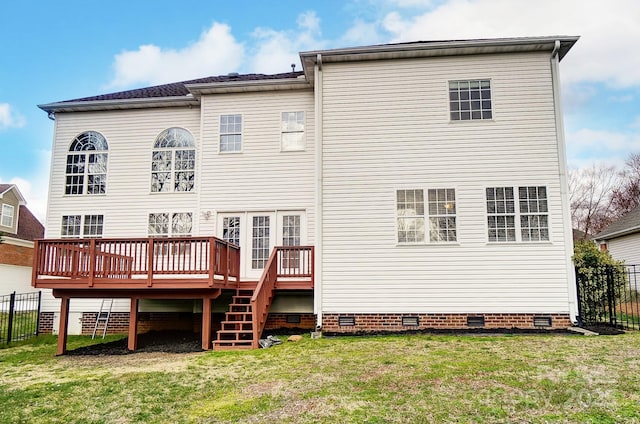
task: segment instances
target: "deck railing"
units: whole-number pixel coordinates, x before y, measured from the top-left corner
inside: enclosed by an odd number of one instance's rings
[[[150,287],[156,276],[170,276],[199,275],[209,279],[211,285],[214,279],[221,279],[228,283],[230,277],[238,281],[240,273],[240,248],[216,237],[176,237],[174,238],[144,238],[122,239],[113,238],[91,239],[59,239],[36,240],[34,247],[34,280],[44,276],[66,279],[77,279],[86,280],[91,287],[97,279],[142,279],[145,275]]]
[[[286,278],[307,279],[313,283],[314,269],[314,250],[313,246],[285,246],[283,247],[275,247],[271,254],[251,299],[253,338],[253,347],[258,348],[259,339],[265,326],[270,306],[274,296],[276,285],[279,278]]]

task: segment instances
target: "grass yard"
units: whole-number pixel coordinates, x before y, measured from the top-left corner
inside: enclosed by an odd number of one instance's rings
[[[640,422],[640,332],[622,335],[590,337],[546,335],[498,336],[399,336],[322,339],[288,343],[265,350],[181,354],[141,353],[123,356],[81,356],[55,357],[55,337],[40,337],[24,344],[0,350],[0,423],[77,423],[266,423],[354,423],[511,422],[544,423],[548,422],[609,423]],[[69,337],[69,349],[94,343],[87,337]]]

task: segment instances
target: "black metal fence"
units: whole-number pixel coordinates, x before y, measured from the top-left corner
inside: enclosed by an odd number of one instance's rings
[[[26,293],[20,294],[13,292],[12,294],[0,296],[0,344],[7,344],[13,341],[24,340],[28,339],[38,334],[41,299],[41,292]]]
[[[608,266],[589,268],[576,268],[576,278],[580,320],[583,325],[600,325],[611,326],[624,329],[639,329],[640,323],[640,265],[621,265],[617,266],[609,265]]]

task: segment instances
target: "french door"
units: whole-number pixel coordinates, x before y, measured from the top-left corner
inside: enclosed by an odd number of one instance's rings
[[[217,228],[218,236],[241,247],[241,279],[258,280],[264,269],[275,246],[297,246],[306,244],[306,215],[304,211],[273,211],[257,212],[218,213]],[[281,266],[290,270],[299,266],[300,257],[296,252],[283,255]]]

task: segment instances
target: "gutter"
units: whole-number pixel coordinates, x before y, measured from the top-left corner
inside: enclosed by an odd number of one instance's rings
[[[199,106],[199,100],[194,98],[191,94],[186,96],[159,97],[149,98],[121,99],[113,100],[100,100],[82,101],[60,102],[38,105],[39,108],[50,114],[58,112],[90,111],[97,110],[110,110],[153,107],[188,106]]]
[[[314,67],[315,85],[315,152],[315,174],[316,178],[315,185],[315,259],[314,269],[315,271],[314,282],[314,309],[317,319],[316,330],[321,331],[323,319],[322,315],[323,309],[322,305],[323,245],[323,75],[322,56],[319,52],[316,57],[316,62]]]
[[[560,186],[561,201],[563,222],[564,245],[566,266],[568,295],[570,318],[572,323],[576,324],[578,314],[577,291],[574,268],[572,260],[573,252],[573,235],[571,222],[566,153],[563,117],[561,105],[561,90],[559,76],[559,63],[560,59],[559,54],[561,44],[560,40],[556,40],[550,59],[555,118]]]

